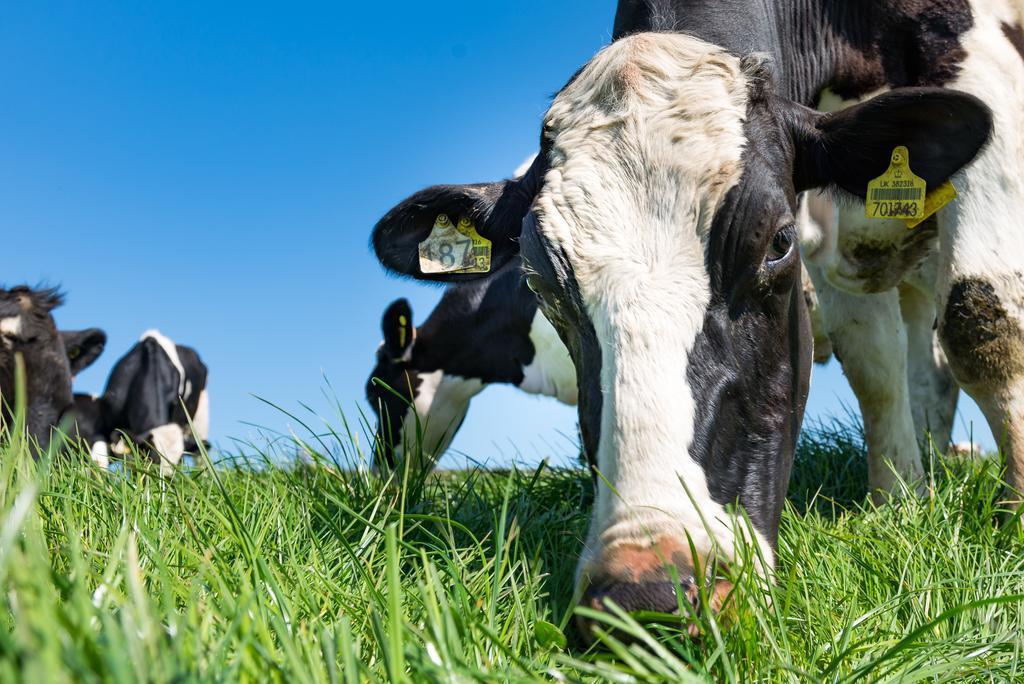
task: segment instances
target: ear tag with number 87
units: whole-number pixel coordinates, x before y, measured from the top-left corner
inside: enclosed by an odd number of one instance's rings
[[[923,219],[925,215],[925,199],[927,192],[927,184],[925,180],[917,176],[911,170],[908,150],[904,145],[894,148],[889,168],[881,175],[868,183],[865,209],[867,218],[878,219],[899,219],[910,220]]]
[[[472,221],[468,218],[461,218],[456,226],[446,214],[439,214],[429,236],[418,245],[420,271],[425,274],[436,273],[486,273],[490,271],[491,263],[491,241],[479,235]]]

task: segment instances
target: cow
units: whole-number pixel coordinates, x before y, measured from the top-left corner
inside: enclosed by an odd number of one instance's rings
[[[471,399],[492,384],[507,384],[530,394],[551,397],[569,406],[577,403],[575,368],[563,343],[538,307],[535,295],[527,287],[518,256],[509,263],[484,279],[450,286],[421,328],[413,325],[413,314],[407,299],[396,299],[385,309],[381,322],[383,340],[376,351],[376,361],[366,385],[366,397],[377,418],[374,441],[375,464],[393,468],[407,452],[418,455],[414,467],[430,467],[449,447],[467,414]],[[816,292],[805,270],[802,286],[811,321],[815,364],[826,364],[832,356],[831,343],[823,327]],[[804,222],[817,221],[828,200],[819,198],[812,214],[804,201],[797,218],[802,233],[826,230],[818,225],[804,226]]]
[[[185,453],[197,451],[200,443],[205,445],[209,434],[209,402],[207,390],[208,369],[193,348],[177,344],[156,330],[149,330],[113,367],[102,395],[75,394],[74,398],[76,435],[89,449],[92,460],[102,468],[106,468],[112,455],[123,457],[130,453],[131,444],[137,445],[159,466],[162,475],[170,477]]]
[[[711,571],[719,560],[740,564],[753,546],[756,570],[768,574],[774,562],[779,522],[809,385],[812,337],[802,289],[796,218],[798,193],[823,188],[864,201],[868,183],[885,172],[897,147],[908,148],[914,173],[934,188],[954,177],[964,196],[940,216],[949,233],[975,232],[995,218],[1019,215],[1020,155],[1007,149],[1019,129],[1020,97],[1001,84],[1007,74],[1024,75],[1012,38],[1020,13],[998,18],[988,4],[975,13],[966,0],[869,2],[764,0],[623,0],[618,7],[612,43],[583,66],[556,95],[543,120],[538,157],[523,178],[490,183],[433,186],[390,209],[374,227],[372,244],[386,269],[422,280],[465,282],[521,256],[528,283],[574,359],[579,385],[578,409],[582,446],[595,473],[596,499],[576,575],[582,603],[602,611],[610,599],[627,611],[677,612],[681,600],[696,601],[703,586],[718,607],[731,589]],[[1015,355],[991,369],[981,363],[992,350],[1017,351],[1022,337],[1008,313],[1009,273],[994,283],[971,271],[969,284],[952,289],[939,331],[954,374],[973,369],[978,380],[1013,376]],[[442,213],[474,236],[472,260],[444,261],[434,257],[432,240]],[[885,89],[880,95],[826,113],[812,109],[827,90],[855,98]],[[972,323],[987,325],[984,350],[967,333]],[[874,486],[890,486],[877,467],[871,469]],[[852,350],[836,344],[845,364]],[[581,619],[583,635],[591,634],[592,623]],[[1023,252],[1005,248],[1001,260]]]
[[[0,289],[0,417],[7,430],[12,426],[15,413],[19,357],[24,368],[25,406],[25,425],[34,457],[48,449],[54,428],[58,427],[72,404],[71,378],[90,364],[102,353],[107,336],[99,329],[59,332],[51,312],[63,303],[63,295],[54,288],[33,288],[21,285],[7,289]]]
[[[575,369],[563,342],[540,310],[523,277],[519,258],[515,257],[488,278],[450,287],[422,326],[414,327],[412,310],[407,300],[398,298],[387,307],[382,318],[383,341],[377,351],[375,365],[366,386],[366,396],[377,417],[375,446],[376,462],[394,467],[403,454],[413,453],[425,460],[412,465],[427,468],[448,448],[467,412],[471,399],[490,384],[510,384],[530,394],[553,397],[565,404],[576,405],[577,397]]]

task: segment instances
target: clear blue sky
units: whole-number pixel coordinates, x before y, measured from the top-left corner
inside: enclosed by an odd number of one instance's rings
[[[368,231],[379,216],[401,198],[431,183],[491,180],[506,176],[534,149],[548,97],[610,37],[614,1],[314,3],[96,2],[5,3],[0,12],[0,191],[0,282],[59,283],[68,293],[67,305],[57,312],[61,327],[101,326],[109,335],[108,350],[94,367],[81,375],[76,390],[99,391],[114,362],[146,328],[156,327],[181,343],[195,345],[209,366],[214,440],[230,447],[230,437],[255,438],[254,424],[286,432],[292,421],[252,397],[256,394],[308,417],[301,401],[329,419],[336,415],[324,395],[326,377],[343,409],[355,420],[379,335],[379,315],[391,298],[408,296],[420,321],[439,297],[439,290],[386,277],[367,248]],[[549,454],[572,454],[575,410],[498,387],[477,398],[455,447],[481,461],[502,462],[517,454],[529,462]],[[809,417],[837,414],[854,401],[835,364],[815,372]],[[992,443],[973,406],[964,416]]]

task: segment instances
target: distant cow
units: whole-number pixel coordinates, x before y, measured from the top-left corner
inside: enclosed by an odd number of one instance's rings
[[[176,344],[155,330],[145,332],[137,344],[115,364],[102,395],[98,397],[82,394],[74,395],[78,436],[89,446],[92,458],[99,466],[106,467],[111,455],[123,456],[130,452],[125,437],[147,450],[155,462],[160,462],[161,474],[170,475],[186,452],[196,451],[200,442],[205,443],[209,432],[209,407],[207,391],[207,368],[193,348]]]
[[[72,405],[71,378],[95,360],[102,351],[107,337],[102,331],[95,329],[72,332],[58,332],[51,312],[63,303],[62,295],[56,289],[33,289],[26,286],[19,286],[6,290],[0,289],[0,405],[0,415],[6,427],[12,424],[16,398],[16,360],[19,354],[23,360],[25,373],[26,428],[29,436],[33,441],[33,451],[46,449],[50,443],[52,431]]]

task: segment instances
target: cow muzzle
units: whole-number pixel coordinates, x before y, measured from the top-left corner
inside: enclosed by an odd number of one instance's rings
[[[709,609],[717,613],[727,607],[733,590],[733,582],[721,578],[719,571],[725,569],[711,558],[693,560],[689,544],[672,538],[662,538],[648,545],[622,544],[604,550],[597,558],[585,563],[580,572],[581,606],[604,613],[610,612],[612,603],[642,623],[656,621],[663,624],[673,622],[682,626],[692,638],[700,635],[699,620],[702,610]],[[576,621],[582,640],[590,644],[596,637],[595,629],[611,630],[599,620],[580,615]]]

